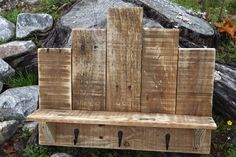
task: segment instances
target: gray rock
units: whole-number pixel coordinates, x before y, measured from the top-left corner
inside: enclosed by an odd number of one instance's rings
[[[34,130],[38,125],[38,122],[26,122],[23,127],[24,128],[28,129],[30,131]]]
[[[58,153],[51,155],[51,157],[73,157],[71,155],[64,153]]]
[[[23,54],[23,55],[11,57],[5,59],[6,62],[12,67],[16,70],[19,71],[23,71],[25,70],[30,71],[36,73],[38,72],[38,63],[37,52],[35,49],[35,51],[28,53]]]
[[[14,75],[15,74],[15,70],[8,64],[2,59],[0,57],[0,80],[2,80]]]
[[[73,7],[68,13],[61,17],[60,22],[62,26],[67,27],[71,29],[79,27],[80,28],[105,28],[108,9],[111,7],[134,7],[135,5],[130,3],[126,3],[121,0],[96,0],[98,1],[92,0],[82,0]]]
[[[0,80],[0,94],[3,88],[3,84]]]
[[[213,108],[215,112],[216,113],[217,113],[224,116],[226,118],[231,119],[236,121],[236,116],[235,118],[236,112],[236,67],[231,66],[227,65],[224,63],[216,63],[215,68],[214,90],[213,101],[214,103]]]
[[[180,47],[189,47],[191,44],[191,47],[213,47],[216,42],[216,37],[214,30],[208,22],[198,16],[198,14],[188,10],[176,4],[166,0],[82,0],[77,2],[69,12],[63,16],[61,18],[56,24],[53,30],[48,37],[44,44],[45,47],[71,47],[71,38],[70,34],[72,28],[105,28],[106,26],[107,9],[110,7],[144,7],[144,22],[148,21],[147,18],[153,22],[144,23],[144,27],[160,27],[160,25],[166,28],[180,28]]]
[[[0,122],[4,121],[15,120],[16,120],[22,123],[25,121],[25,116],[19,113],[15,112],[15,110],[10,109],[12,108],[4,109],[1,108],[0,111]]]
[[[0,95],[0,110],[3,109],[7,109],[12,112],[20,114],[26,117],[27,116],[32,113],[37,109],[38,105],[38,86],[28,86],[24,87],[12,88],[7,90]]]
[[[163,16],[167,19],[162,19],[167,21],[161,21],[161,24],[163,24],[163,26],[171,24],[169,20],[172,20],[172,26],[183,27],[188,30],[190,30],[199,34],[210,36],[214,35],[214,31],[213,29],[208,22],[202,19],[195,16],[192,16],[190,12],[186,9],[185,8],[178,5],[167,0],[128,0],[126,1],[132,2],[138,5],[147,7],[150,11],[154,10],[156,16],[159,12],[159,16]]]
[[[31,33],[36,32],[43,32],[43,33],[48,31],[52,28],[53,24],[53,18],[51,15],[47,14],[38,14],[24,13],[20,13],[22,14],[18,14],[17,18],[16,35],[17,38],[24,38],[31,34]]]
[[[18,127],[18,122],[15,120],[10,120],[12,121],[8,121],[0,122],[0,145],[4,143],[4,142],[12,137],[15,133]]]
[[[24,0],[24,2],[26,2],[30,4],[35,4],[39,2],[41,0]]]
[[[147,28],[163,28],[163,26],[159,23],[155,21],[150,19],[145,18],[143,19],[144,27]]]
[[[72,29],[75,28],[106,28],[107,17],[108,9],[111,7],[135,7],[135,5],[131,3],[124,2],[121,0],[83,0],[75,4],[71,10],[66,14],[60,18],[55,27],[55,28],[49,36],[45,44],[45,47],[71,47],[71,38],[70,34]],[[144,18],[144,27],[161,27],[161,26],[158,22],[154,21],[151,19]]]
[[[11,42],[1,45],[0,46],[0,58],[4,58],[4,59],[9,57],[21,55],[29,52],[35,51],[37,47],[36,46],[31,40],[29,41],[15,41]]]
[[[14,36],[15,30],[15,25],[1,16],[0,17],[0,29],[1,27],[0,32],[0,40],[5,41],[9,40],[10,39]]]

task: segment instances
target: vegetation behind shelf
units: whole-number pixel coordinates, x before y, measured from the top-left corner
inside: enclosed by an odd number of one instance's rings
[[[10,77],[9,79],[5,80],[4,79],[4,84],[6,84],[9,88],[20,87],[33,85],[37,85],[38,83],[38,76],[35,74],[31,72],[17,72],[15,75]]]

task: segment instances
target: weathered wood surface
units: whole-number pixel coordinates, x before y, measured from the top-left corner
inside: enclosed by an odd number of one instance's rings
[[[144,29],[143,42],[142,68],[142,83],[141,108],[141,112],[150,112],[165,113],[169,113],[174,114],[176,105],[176,86],[177,66],[178,54],[179,34],[179,30],[175,29],[157,29]]]
[[[98,124],[109,125],[132,126],[152,127],[169,128],[183,128],[190,129],[190,128],[194,129],[198,128],[211,129],[215,129],[216,125],[211,117],[190,116],[186,115],[163,114],[153,113],[128,112],[119,112],[97,111],[93,111],[71,110],[49,110],[43,109],[45,110],[40,110],[32,114],[26,118],[30,121],[49,122],[67,123],[88,124]]]
[[[215,49],[204,49],[206,48],[198,49],[183,49],[185,48],[179,50],[178,73],[177,99],[176,114],[190,115],[203,116],[212,116],[212,106],[213,90],[214,78],[215,56]]]
[[[100,29],[93,30],[91,29],[74,29],[72,33],[73,34],[72,43],[73,41],[72,48],[72,71],[73,103],[73,109],[78,110],[105,110],[105,92],[106,70],[106,30]]]
[[[70,109],[72,108],[71,101],[72,100],[71,95],[71,49],[58,49],[54,48],[52,49],[40,48],[42,49],[38,49],[39,79],[39,108],[42,109]]]
[[[156,151],[179,152],[200,153],[209,154],[210,151],[211,131],[207,129],[204,135],[205,136],[201,136],[199,148],[198,146],[197,148],[195,143],[199,141],[198,138],[199,136],[195,134],[197,130],[193,129],[178,129],[156,128],[134,127],[111,126],[103,125],[90,125],[72,124],[50,123],[56,127],[56,142],[49,140],[46,134],[44,134],[41,130],[39,135],[40,139],[39,143],[43,145],[55,145],[59,146],[82,147],[102,148],[111,149],[124,149],[135,150]],[[75,146],[73,142],[74,138],[74,131],[75,127],[79,129],[78,143]],[[121,147],[119,147],[118,142],[118,131],[123,131],[123,136],[121,144]],[[170,133],[170,141],[168,150],[166,150],[165,135]],[[197,137],[197,141],[195,142],[195,137]]]
[[[39,124],[39,134],[43,134],[48,140],[48,141],[52,141],[50,142],[54,143],[56,142],[56,125],[52,124],[53,123],[42,122],[40,123]]]
[[[142,40],[142,29],[143,10],[140,8],[110,8],[108,13],[107,32],[107,99],[106,110],[111,111],[140,111],[141,80],[141,62]]]

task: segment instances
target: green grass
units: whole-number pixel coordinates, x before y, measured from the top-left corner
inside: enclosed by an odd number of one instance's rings
[[[219,20],[219,18],[223,18],[223,17],[228,15],[231,14],[235,14],[236,10],[236,0],[225,0],[225,3],[223,3],[223,0],[205,0],[205,6],[203,10],[203,6],[198,3],[198,0],[171,0],[171,1],[179,4],[182,6],[187,7],[185,8],[190,8],[197,12],[197,11],[204,10],[208,13],[208,18],[213,22],[215,22]]]
[[[24,152],[23,156],[26,157],[51,157],[49,156],[53,153],[51,152],[46,148],[48,147],[41,146],[27,145],[25,149],[24,148]]]
[[[29,138],[30,138],[31,134],[28,128],[22,128],[19,133],[19,138],[21,139],[26,143]]]
[[[38,5],[34,11],[34,12],[38,12],[47,13],[51,15],[52,15],[55,20],[58,20],[61,15],[62,15],[63,11],[64,10],[59,10],[60,7],[65,4],[72,4],[77,0],[41,0],[40,4]]]
[[[19,87],[33,85],[37,85],[38,81],[37,82],[38,78],[37,75],[33,73],[27,72],[21,73],[23,72],[17,72],[15,75],[4,81],[4,85],[5,84],[10,88]]]
[[[187,8],[191,8],[192,9],[195,11],[199,11],[201,7],[198,3],[198,0],[171,0],[171,1],[176,3]]]
[[[17,15],[23,12],[19,9],[17,8],[16,8],[10,11],[6,11],[0,12],[0,16],[2,16],[11,22],[15,24],[16,24],[17,19]]]
[[[7,41],[1,40],[0,41],[0,45],[7,43]]]
[[[230,39],[230,37],[226,35],[224,38],[224,40],[222,41],[220,46],[218,50],[217,51],[216,56],[217,60],[224,61],[224,62],[228,62],[235,61],[236,59],[236,46],[233,42],[233,39]]]

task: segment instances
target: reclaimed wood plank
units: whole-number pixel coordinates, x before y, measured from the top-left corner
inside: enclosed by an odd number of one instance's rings
[[[142,28],[143,10],[140,8],[110,8],[108,13],[107,32],[107,99],[107,103],[106,110],[111,111],[126,111],[130,112],[135,111],[140,111],[141,80],[141,61],[142,39]]]
[[[206,154],[210,154],[211,135],[211,131],[206,129],[205,136],[201,136],[201,144],[196,148],[193,142],[193,138],[195,137],[196,129],[178,129],[156,128],[134,127],[113,126],[101,125],[72,124],[51,123],[57,127],[56,134],[56,142],[49,141],[46,135],[43,133],[40,134],[40,144],[43,145],[70,146],[68,147],[81,147],[94,148],[117,149],[140,150],[151,151],[174,152],[199,153]],[[79,129],[78,143],[75,146],[73,142],[74,138],[74,134],[73,133],[75,128]],[[121,146],[119,148],[118,141],[118,136],[117,138],[118,131],[123,131],[123,137],[121,142]],[[170,149],[166,150],[165,137],[166,134],[170,134],[170,139],[169,148]]]
[[[51,123],[44,122],[40,123],[39,127],[42,132],[47,139],[48,141],[55,142],[56,139],[55,136],[56,135],[55,130],[56,125],[55,125]]]
[[[176,80],[177,72],[178,46],[179,42],[179,30],[175,29],[161,29],[147,28],[149,29],[144,29],[143,42],[142,70],[142,83],[141,106],[141,112],[151,112],[166,113],[170,113],[174,114],[176,105],[176,86],[177,78]]]
[[[73,89],[72,94],[73,100],[72,104],[74,110],[105,110],[105,91],[106,69],[106,31],[103,29],[74,29],[72,32],[73,35],[72,40],[72,85]]]
[[[39,85],[39,108],[42,109],[70,109],[72,108],[71,101],[72,100],[71,95],[71,49],[67,48],[60,49],[56,48],[51,48],[49,49],[45,48],[42,48],[38,49],[38,61],[39,67],[38,65]]]
[[[129,112],[119,112],[97,111],[93,111],[71,110],[49,110],[43,109],[45,110],[40,110],[34,113],[27,117],[28,121],[49,122],[67,123],[88,124],[95,124],[119,126],[133,126],[148,127],[171,128],[175,128],[198,129],[196,128],[205,129],[215,129],[216,125],[212,117],[205,117],[195,116],[181,115],[167,114],[151,113]]]
[[[179,49],[178,72],[177,100],[176,114],[193,115],[200,116],[212,116],[212,101],[213,95],[214,77],[215,55],[215,49],[207,48],[190,48],[186,49],[184,48]]]

